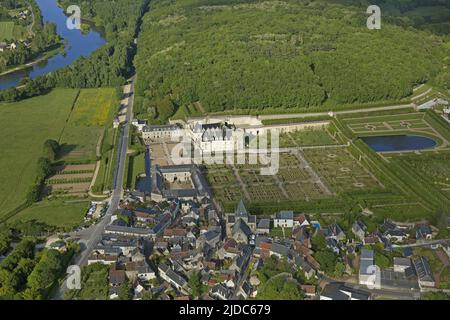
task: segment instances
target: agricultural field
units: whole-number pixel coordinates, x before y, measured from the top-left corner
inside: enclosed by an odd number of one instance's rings
[[[69,165],[55,166],[52,168],[53,172],[47,180],[46,183],[46,194],[49,195],[61,197],[67,196],[86,197],[95,171],[95,164],[86,164],[82,165]]]
[[[37,160],[42,155],[43,145],[48,138],[58,140],[63,130],[78,92],[74,89],[56,89],[48,94],[14,103],[0,104],[0,133],[2,137],[0,141],[0,148],[2,152],[0,159],[0,211],[0,218],[24,202],[28,190],[35,181]]]
[[[14,39],[14,22],[10,21],[3,21],[1,22],[0,23],[0,40],[7,40]]]
[[[373,191],[383,189],[383,185],[367,170],[344,148],[336,148],[332,149],[310,149],[304,150],[306,158],[319,175],[324,178],[330,187],[337,193],[358,192],[363,190],[366,191]]]
[[[115,90],[110,88],[103,88],[101,89],[82,89],[77,99],[69,120],[60,139],[61,149],[61,157],[65,160],[95,160],[96,156],[96,147],[102,135],[105,126],[112,118],[114,109],[113,106],[116,101]]]
[[[59,200],[55,200],[53,201],[44,201],[37,203],[26,209],[20,212],[11,219],[12,222],[20,220],[21,221],[37,220],[46,223],[46,224],[60,228],[64,228],[68,230],[78,225],[82,222],[85,215],[89,207],[90,201],[85,201],[67,202]]]

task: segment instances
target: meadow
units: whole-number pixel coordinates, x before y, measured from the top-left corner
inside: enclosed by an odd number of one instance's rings
[[[41,221],[49,225],[69,230],[81,223],[89,207],[89,201],[76,201],[68,202],[57,200],[52,201],[44,201],[37,203],[15,215],[11,220],[11,222],[18,221],[16,220],[25,221],[36,220]]]
[[[67,125],[61,137],[60,142],[62,147],[61,156],[64,160],[95,160],[96,156],[96,147],[104,129],[105,124],[112,118],[112,107],[116,100],[114,89],[108,88],[100,89],[81,89]]]
[[[126,185],[126,188],[130,188],[132,189],[136,188],[136,184],[138,176],[145,173],[145,153],[139,153],[141,154],[134,155],[130,155],[127,160],[128,161]]]
[[[14,22],[8,21],[3,21],[1,22],[0,23],[0,40],[9,40],[14,38]]]
[[[71,89],[56,89],[48,94],[14,103],[6,104],[0,104],[0,133],[2,137],[0,141],[0,148],[2,152],[0,159],[0,217],[22,204],[25,200],[27,192],[35,179],[37,160],[42,155],[43,145],[48,138],[58,140],[69,116],[73,104],[79,90]]]

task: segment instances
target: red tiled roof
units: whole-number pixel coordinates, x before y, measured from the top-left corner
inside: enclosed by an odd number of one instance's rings
[[[187,232],[185,229],[167,229],[165,230],[164,231],[164,237],[181,236],[179,237],[186,236]]]
[[[301,285],[301,288],[305,293],[310,294],[315,294],[316,292],[316,287],[312,285]]]

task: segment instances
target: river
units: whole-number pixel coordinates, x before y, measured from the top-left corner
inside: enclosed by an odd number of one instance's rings
[[[92,27],[89,33],[84,34],[79,30],[69,30],[66,25],[67,17],[64,13],[64,10],[58,6],[56,0],[36,0],[42,14],[44,22],[51,22],[56,24],[58,34],[63,38],[65,45],[65,51],[50,58],[45,61],[40,62],[28,68],[16,71],[0,76],[0,89],[5,89],[17,86],[24,77],[29,77],[32,79],[59,69],[71,64],[81,56],[86,57],[107,42],[99,31]]]

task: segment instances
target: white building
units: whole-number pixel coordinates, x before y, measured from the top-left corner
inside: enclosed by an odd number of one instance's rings
[[[175,124],[171,124],[169,125],[154,125],[150,126],[144,125],[141,130],[143,139],[149,141],[165,141],[167,140],[172,141],[176,141],[183,136],[183,132],[179,126]]]
[[[274,227],[277,228],[293,228],[294,224],[294,216],[293,211],[281,211],[275,215],[274,222]]]
[[[133,119],[131,123],[133,126],[137,128],[139,132],[142,132],[144,127],[147,126],[147,121],[143,120]]]
[[[378,270],[374,262],[374,251],[372,250],[362,249],[361,252],[360,261],[359,280],[359,284],[369,286],[375,286],[380,279],[377,270]]]

